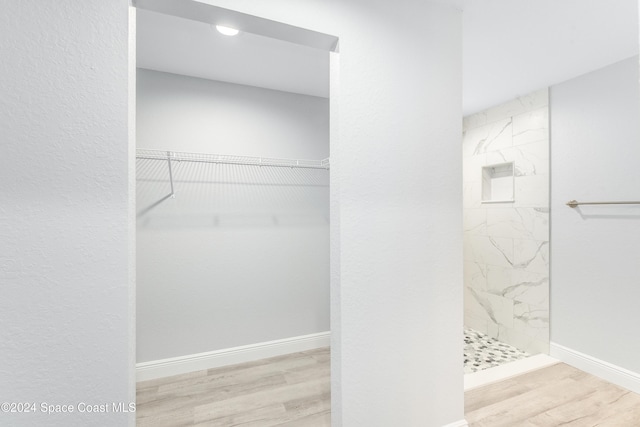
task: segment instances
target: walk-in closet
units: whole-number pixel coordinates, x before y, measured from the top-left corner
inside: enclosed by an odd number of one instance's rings
[[[227,36],[229,30],[207,23],[150,10],[137,9],[137,150],[136,154],[137,236],[137,381],[151,381],[175,375],[320,348],[329,349],[329,52],[246,32]],[[230,384],[210,382],[211,395],[215,397],[217,388]],[[140,396],[140,410],[144,410],[144,395]],[[328,375],[328,357],[322,357]]]

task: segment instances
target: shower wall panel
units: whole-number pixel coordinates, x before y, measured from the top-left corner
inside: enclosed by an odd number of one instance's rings
[[[547,353],[549,349],[549,104],[548,89],[544,89],[482,112],[466,117],[464,121],[463,154],[464,216],[464,277],[465,325],[530,353]],[[483,167],[504,164],[514,162],[513,175],[514,201],[482,202]]]

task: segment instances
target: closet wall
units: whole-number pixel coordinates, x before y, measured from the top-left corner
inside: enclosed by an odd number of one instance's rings
[[[138,219],[137,250],[138,297],[137,302],[137,362],[143,362],[329,331],[329,174],[327,170],[203,164],[181,162],[173,165],[176,198],[167,200]],[[137,130],[138,148],[280,158],[320,159],[329,157],[329,105],[326,99],[139,69],[137,95]],[[138,160],[138,212],[168,193],[169,183],[166,163]]]

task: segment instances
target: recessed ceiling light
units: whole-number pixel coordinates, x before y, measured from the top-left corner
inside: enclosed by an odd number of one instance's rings
[[[224,35],[229,36],[234,36],[238,34],[240,32],[237,29],[220,25],[216,25],[216,27],[217,31]]]

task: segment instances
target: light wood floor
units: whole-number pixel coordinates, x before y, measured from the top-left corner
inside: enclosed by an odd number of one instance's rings
[[[636,427],[640,426],[640,396],[562,363],[555,365],[465,393],[465,417],[471,427],[557,427]]]
[[[137,426],[171,427],[176,426],[264,427],[277,426],[300,427],[330,427],[330,372],[329,349],[325,348],[248,363],[138,383],[137,388]],[[625,390],[562,363],[465,393],[465,416],[471,427],[596,427],[640,427],[640,395]]]
[[[158,427],[181,426],[224,426],[263,427],[276,426],[299,427],[330,427],[330,355],[328,347],[264,360],[137,383],[137,425]]]

